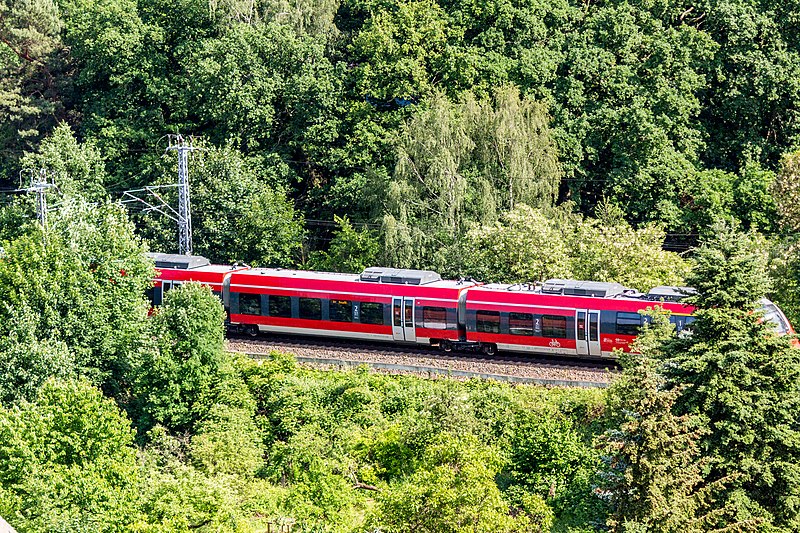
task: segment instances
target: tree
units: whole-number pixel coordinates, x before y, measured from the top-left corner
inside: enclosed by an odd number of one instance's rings
[[[374,266],[378,261],[380,246],[379,242],[373,231],[365,226],[360,230],[356,230],[348,218],[334,215],[334,221],[339,225],[339,229],[332,238],[328,250],[324,252],[312,252],[308,266],[312,269],[325,271],[358,273],[370,266]]]
[[[799,527],[796,501],[800,490],[800,426],[796,414],[800,406],[800,353],[792,347],[789,338],[775,336],[770,323],[763,321],[759,302],[769,288],[766,272],[766,257],[753,236],[739,233],[728,225],[716,224],[695,255],[693,272],[686,281],[699,292],[686,301],[697,307],[692,335],[677,337],[664,345],[661,357],[668,385],[681,392],[676,401],[676,413],[703,416],[709,432],[701,439],[701,446],[710,461],[706,482],[733,479],[725,489],[722,503],[734,506],[737,520],[765,521],[779,528],[793,529]]]
[[[28,172],[36,172],[45,168],[58,187],[59,193],[65,197],[70,198],[77,196],[90,200],[102,200],[106,194],[104,187],[106,180],[105,163],[98,149],[91,140],[80,144],[74,136],[70,127],[65,123],[61,123],[55,129],[40,145],[36,154],[28,153],[19,164]]]
[[[571,205],[566,204],[558,208],[533,210],[524,204],[502,215],[500,220],[492,225],[474,226],[450,252],[449,273],[460,276],[469,275],[481,280],[512,283],[535,282],[555,277],[615,282],[643,291],[659,285],[681,285],[689,267],[679,255],[663,250],[665,235],[661,228],[650,223],[636,230],[624,220],[622,211],[611,203],[604,203],[598,209],[599,219],[585,219],[571,212]]]
[[[621,354],[622,376],[614,382],[607,395],[608,411],[611,427],[600,439],[605,451],[601,490],[608,498],[611,510],[608,523],[612,531],[702,532],[711,530],[730,509],[714,508],[714,493],[721,488],[721,482],[706,484],[703,478],[704,469],[708,466],[708,458],[702,457],[701,438],[707,433],[700,416],[687,414],[677,415],[672,412],[682,391],[668,388],[658,364],[661,347],[675,332],[668,319],[668,314],[657,308],[645,313],[649,320],[636,340],[631,353]]]
[[[297,212],[283,187],[274,184],[278,181],[272,169],[263,167],[231,147],[206,149],[192,156],[190,171],[194,253],[205,256],[217,263],[243,262],[255,265],[285,267],[294,265],[299,258],[304,234],[301,216]],[[160,251],[174,250],[176,239],[175,221],[157,214],[149,213],[139,219],[154,247]],[[172,172],[162,160],[160,167],[164,173],[159,182],[173,182]],[[163,199],[177,205],[175,189],[162,192]]]
[[[212,391],[215,378],[225,358],[223,325],[225,314],[220,301],[207,286],[189,283],[167,292],[163,304],[153,318],[153,330],[157,340],[157,347],[145,353],[136,372],[134,391],[136,402],[134,409],[138,427],[145,432],[156,424],[161,424],[173,432],[190,432],[214,402]]]
[[[89,205],[80,201],[66,204],[49,217],[49,227],[44,231],[37,225],[31,225],[25,234],[5,245],[5,256],[0,263],[0,299],[5,303],[0,310],[0,329],[22,342],[26,339],[42,341],[51,346],[64,343],[74,358],[76,370],[123,401],[129,385],[129,375],[140,348],[148,343],[146,290],[152,283],[152,265],[140,240],[134,236],[132,227],[123,208],[114,204]],[[15,325],[23,327],[15,334],[7,328]],[[23,322],[11,320],[16,315],[26,318]]]
[[[432,444],[424,452],[423,463],[418,470],[402,481],[379,494],[377,512],[374,519],[381,529],[395,533],[418,531],[423,532],[475,532],[538,530],[552,518],[543,516],[542,523],[529,523],[529,517],[522,513],[515,519],[510,518],[508,507],[494,481],[500,466],[500,459],[494,450],[469,439],[462,440],[444,433],[438,442]]]
[[[38,140],[53,126],[56,117],[63,116],[62,97],[59,90],[66,81],[66,74],[60,71],[62,60],[60,56],[63,46],[60,34],[63,24],[57,3],[53,0],[3,0],[0,4],[0,141],[3,154],[0,158],[0,167],[7,171],[15,170],[19,151],[33,148]]]
[[[431,266],[438,269],[445,264],[443,252],[467,231],[471,223],[488,223],[494,221],[497,208],[508,208],[521,201],[537,206],[550,206],[554,201],[560,177],[560,169],[551,137],[545,108],[528,98],[522,98],[514,87],[496,89],[493,101],[479,100],[468,94],[460,104],[453,104],[442,95],[433,96],[427,108],[420,109],[405,129],[398,146],[398,160],[393,179],[387,183],[382,217],[385,263],[407,267]]]
[[[130,423],[112,400],[105,398],[98,389],[83,381],[48,380],[38,391],[32,403],[24,402],[12,408],[0,408],[0,485],[11,500],[15,526],[20,533],[31,531],[72,531],[76,530],[123,531],[136,523],[139,488],[139,471]]]

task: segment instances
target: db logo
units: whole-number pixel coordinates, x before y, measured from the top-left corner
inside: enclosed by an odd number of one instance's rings
[[[560,348],[561,346],[560,342],[555,339],[552,339],[549,344],[550,347],[556,348]]]

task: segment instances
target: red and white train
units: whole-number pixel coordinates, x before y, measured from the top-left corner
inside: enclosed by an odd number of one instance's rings
[[[221,298],[227,313],[230,329],[256,335],[260,332],[323,336],[389,342],[431,344],[447,351],[454,349],[478,349],[491,356],[499,350],[590,357],[612,357],[614,349],[628,350],[644,320],[639,311],[657,304],[671,312],[670,318],[679,332],[693,322],[693,308],[679,301],[684,292],[675,287],[657,287],[646,295],[614,283],[566,280],[551,280],[539,285],[482,284],[471,280],[443,280],[436,272],[372,267],[359,274],[346,274],[236,266],[213,265],[203,257],[151,253],[158,273],[150,297],[155,305],[160,304],[164,293],[174,286],[191,281],[207,285]],[[786,317],[771,301],[763,300],[765,319],[774,323],[778,334],[794,334]]]

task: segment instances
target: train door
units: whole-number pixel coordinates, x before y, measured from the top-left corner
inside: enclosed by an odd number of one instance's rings
[[[393,319],[393,339],[397,341],[416,341],[414,321],[414,300],[410,298],[398,298],[393,298],[392,321]]]
[[[582,355],[596,357],[601,356],[600,333],[600,311],[594,310],[576,310],[576,347],[577,355]]]

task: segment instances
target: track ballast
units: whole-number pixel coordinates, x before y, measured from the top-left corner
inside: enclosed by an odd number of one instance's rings
[[[295,354],[299,363],[324,368],[350,368],[365,365],[382,372],[421,375],[428,377],[448,376],[458,379],[480,378],[552,386],[593,387],[606,387],[619,367],[613,361],[565,359],[546,355],[530,355],[522,356],[503,352],[491,358],[479,353],[459,352],[443,353],[434,348],[420,345],[400,345],[311,337],[294,337],[279,335],[270,335],[253,338],[242,336],[230,336],[228,343],[229,350],[246,354],[253,358],[264,357],[274,351]]]

